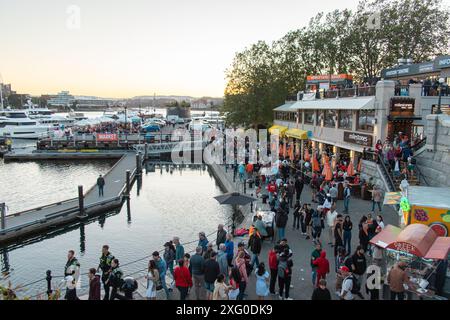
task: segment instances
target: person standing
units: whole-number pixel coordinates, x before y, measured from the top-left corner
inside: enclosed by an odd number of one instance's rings
[[[205,294],[205,261],[202,255],[203,250],[200,246],[196,248],[196,253],[192,256],[190,260],[190,264],[192,268],[192,272],[195,295],[197,300],[204,300]]]
[[[232,261],[233,261],[234,253],[234,243],[232,240],[232,235],[228,233],[226,236],[226,240],[224,244],[225,244],[226,250],[225,250],[227,258],[228,266],[231,267],[233,266]]]
[[[293,206],[293,200],[295,191],[295,187],[293,181],[289,181],[289,182],[286,189],[287,203],[291,209]]]
[[[207,293],[207,300],[211,300],[212,299],[212,295],[214,291],[214,284],[217,278],[220,273],[220,268],[218,263],[216,260],[217,254],[216,252],[212,252],[210,258],[205,261],[204,266],[204,271],[205,285]]]
[[[175,261],[179,261],[179,260],[184,258],[184,248],[181,244],[180,242],[180,238],[178,237],[174,237],[172,242],[175,247]]]
[[[300,224],[300,220],[301,216],[300,212],[301,208],[300,203],[299,201],[296,201],[294,208],[293,215],[294,219],[293,220],[293,230],[297,229],[298,230],[299,230]]]
[[[304,182],[301,173],[297,178],[295,182],[295,187],[296,197],[296,201],[300,201],[302,191],[304,186]]]
[[[254,266],[258,266],[259,264],[259,255],[261,251],[262,247],[262,242],[261,237],[258,232],[255,231],[250,238],[249,242],[250,244],[250,249],[252,253],[252,257],[250,263],[250,269],[253,270]]]
[[[78,282],[79,276],[80,264],[75,256],[75,252],[69,249],[67,257],[68,259],[65,266],[64,273],[65,279],[66,277],[67,287],[65,296],[66,300],[77,300],[76,287],[76,283]]]
[[[236,267],[238,268],[240,275],[239,291],[239,295],[237,296],[237,300],[243,300],[245,294],[245,290],[247,286],[248,280],[247,270],[246,266],[245,253],[244,251],[239,251],[237,256],[236,259]]]
[[[225,243],[226,239],[227,232],[228,231],[224,230],[224,226],[223,224],[219,224],[216,238],[216,242],[218,249],[220,245],[220,244]]]
[[[379,186],[375,185],[372,194],[372,215],[375,211],[375,207],[377,204],[380,213],[382,212],[382,208],[381,203],[383,195],[383,193]]]
[[[340,247],[344,247],[343,238],[343,219],[341,214],[338,214],[336,220],[335,219],[334,232],[334,244],[335,242],[334,251],[334,255],[336,259],[338,248]]]
[[[340,296],[341,300],[353,300],[354,298],[352,292],[354,284],[354,279],[351,272],[347,266],[342,266],[340,269],[340,274],[343,278],[341,292],[340,291]]]
[[[343,226],[343,237],[344,247],[346,251],[346,252],[350,253],[351,251],[351,241],[353,224],[349,215],[346,215],[344,219]]]
[[[185,264],[185,263],[184,259],[177,260],[178,264],[174,271],[174,276],[175,284],[180,293],[180,300],[186,300],[189,288],[193,286],[192,285],[191,275],[188,268]]]
[[[338,214],[336,210],[336,205],[333,205],[331,209],[326,214],[326,218],[328,229],[328,234],[329,242],[328,244],[333,246],[335,242],[334,241],[335,238],[333,234],[334,233],[336,221]]]
[[[278,266],[278,272],[279,294],[279,299],[282,300],[294,300],[289,297],[289,292],[291,283],[293,262],[290,258],[289,250],[286,250],[280,254]],[[282,296],[284,292],[284,297]]]
[[[348,181],[346,181],[344,185],[344,213],[347,214],[349,213],[349,206],[351,193]]]
[[[388,274],[387,281],[389,285],[391,294],[390,295],[390,300],[404,300],[405,296],[405,287],[409,282],[409,278],[406,272],[407,263],[401,261],[396,264],[390,271]]]
[[[206,237],[205,232],[200,232],[199,234],[199,238],[198,247],[199,245],[202,249],[202,253],[206,251],[209,242],[207,238]]]
[[[311,300],[331,300],[331,296],[330,291],[326,288],[327,283],[325,279],[321,279],[319,282],[318,287],[315,288],[313,292]]]
[[[316,285],[317,273],[317,266],[313,263],[316,259],[320,257],[321,255],[322,248],[320,242],[316,242],[315,247],[315,248],[311,254],[311,258],[310,263],[312,271],[312,283],[314,287]]]
[[[258,300],[262,300],[269,295],[269,289],[268,285],[269,273],[266,271],[264,263],[260,263],[257,267],[256,272],[255,270],[256,278],[256,295],[258,296]]]
[[[97,184],[99,192],[99,197],[103,197],[104,195],[104,191],[105,181],[104,177],[100,174],[97,180]]]
[[[167,286],[166,279],[167,265],[164,259],[161,259],[161,258],[158,251],[154,251],[152,254],[152,257],[155,262],[159,272],[161,285],[165,292],[167,300],[170,300],[170,295],[169,290]]]
[[[326,275],[330,272],[330,268],[328,259],[326,257],[326,253],[323,249],[320,254],[320,257],[314,260],[313,264],[317,266],[317,276],[316,287],[320,286],[319,285],[319,281],[322,279],[326,279]]]
[[[89,295],[88,300],[101,300],[101,294],[100,275],[96,275],[97,270],[94,268],[90,268],[89,271],[88,275],[89,281]]]
[[[112,287],[111,296],[110,295],[110,300],[115,300],[116,298],[120,300],[126,300],[126,298],[122,295],[118,293],[122,285],[123,281],[122,276],[123,278],[123,273],[119,266],[119,260],[115,258],[115,259],[112,260],[111,266],[111,270],[107,284]]]
[[[226,251],[226,247],[224,243],[221,243],[219,247],[219,250],[217,256],[217,261],[219,265],[220,273],[224,275],[226,280],[228,279],[228,263]]]
[[[278,254],[280,250],[280,246],[277,244],[269,251],[268,258],[270,273],[270,281],[269,290],[271,294],[275,295],[275,287],[277,278],[278,270]]]
[[[164,245],[164,250],[163,257],[166,264],[167,268],[170,272],[173,278],[174,270],[174,263],[176,250],[174,246],[171,242],[166,242]]]
[[[329,192],[331,199],[332,204],[336,204],[337,203],[338,193],[338,189],[336,187],[336,183],[332,183],[332,185],[329,191]]]
[[[103,285],[105,293],[103,301],[104,300],[109,300],[110,292],[110,286],[106,284],[110,274],[111,270],[111,265],[112,261],[115,257],[110,253],[108,245],[103,245],[102,250],[102,252],[97,270],[101,270],[102,272],[102,276],[101,278]]]
[[[160,277],[158,269],[154,260],[150,260],[148,266],[148,271],[146,276],[147,284],[146,296],[147,300],[156,300],[156,295],[157,287],[159,286],[160,282]]]
[[[285,238],[285,230],[288,220],[288,216],[286,212],[281,208],[279,208],[275,216],[275,224],[278,230],[278,236],[279,240]]]
[[[239,285],[241,281],[240,270],[236,267],[232,267],[230,270],[229,274],[230,282],[229,280],[230,285],[228,293],[229,300],[236,300],[239,295],[240,290],[239,289]]]
[[[229,288],[225,283],[225,275],[220,273],[214,283],[214,290],[212,294],[212,300],[228,300],[228,294]]]

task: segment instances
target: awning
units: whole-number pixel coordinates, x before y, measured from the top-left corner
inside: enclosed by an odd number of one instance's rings
[[[447,259],[448,254],[450,247],[450,237],[438,237],[426,254],[424,258],[429,259]]]
[[[293,101],[291,102],[287,102],[284,104],[274,109],[274,111],[282,111],[295,112],[295,110],[292,110],[291,107],[294,103]]]
[[[282,135],[288,130],[288,127],[278,125],[274,125],[268,129],[270,134],[274,134],[275,130],[278,130],[278,132],[281,136]]]
[[[298,101],[292,105],[290,107],[292,111],[300,109],[304,109],[319,110],[323,109],[330,110],[375,110],[375,96],[370,97],[345,98],[333,99],[320,99],[308,101],[303,101],[305,100]]]
[[[386,249],[391,243],[395,242],[397,238],[401,231],[401,228],[396,227],[392,225],[387,225],[382,231],[373,237],[369,242],[379,247]]]
[[[286,136],[289,137],[302,140],[307,140],[308,138],[308,136],[307,131],[298,129],[290,128],[292,129],[287,130],[285,133]]]

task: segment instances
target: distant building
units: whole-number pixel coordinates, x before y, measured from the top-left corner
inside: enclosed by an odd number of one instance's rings
[[[11,84],[0,84],[2,92],[2,95],[4,99],[9,97],[10,95],[15,94],[16,94],[16,91],[12,91],[11,86]]]
[[[48,100],[48,102],[47,102],[49,106],[67,106],[71,104],[74,100],[74,97],[68,93],[70,92],[68,91],[61,91],[54,97]]]

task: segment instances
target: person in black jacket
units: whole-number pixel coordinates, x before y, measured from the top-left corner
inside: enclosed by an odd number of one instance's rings
[[[319,282],[319,286],[314,289],[311,300],[331,300],[331,296],[330,291],[326,288],[327,283],[325,279],[321,279]]]
[[[296,197],[296,201],[299,201],[301,196],[302,191],[304,186],[304,181],[300,174],[297,178],[296,182],[295,180],[295,185]]]
[[[255,231],[252,235],[250,240],[249,241],[250,245],[250,249],[252,253],[253,254],[251,259],[250,266],[251,270],[253,270],[255,263],[258,267],[259,263],[259,255],[261,251],[262,245],[262,240],[258,232]]]
[[[210,258],[204,262],[204,269],[205,285],[207,292],[207,298],[208,300],[212,300],[212,295],[214,291],[214,284],[217,278],[217,277],[220,273],[220,267],[217,261],[216,260],[217,254],[216,252],[212,252]]]
[[[287,224],[288,218],[286,211],[281,208],[279,208],[275,216],[275,223],[278,230],[278,234],[279,240],[285,238],[285,229]]]

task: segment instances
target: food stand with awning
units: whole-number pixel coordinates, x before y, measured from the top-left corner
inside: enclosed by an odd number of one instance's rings
[[[268,130],[270,134],[274,134],[277,130],[279,135],[284,135],[284,134],[288,129],[287,127],[279,125],[273,125],[273,126],[268,129]]]
[[[293,128],[292,128],[285,131],[285,135],[288,137],[297,139],[302,140],[306,140],[308,139],[308,135],[307,131]]]
[[[386,250],[387,262],[387,275],[394,264],[402,261],[407,263],[408,267],[408,271],[411,281],[408,291],[412,294],[415,294],[422,298],[436,298],[433,289],[433,284],[428,288],[428,282],[430,278],[436,271],[440,263],[444,263],[448,259],[448,255],[450,248],[450,237],[441,237],[431,228],[422,224],[412,224],[402,229],[392,225],[388,225],[370,240],[371,244],[377,246]]]

